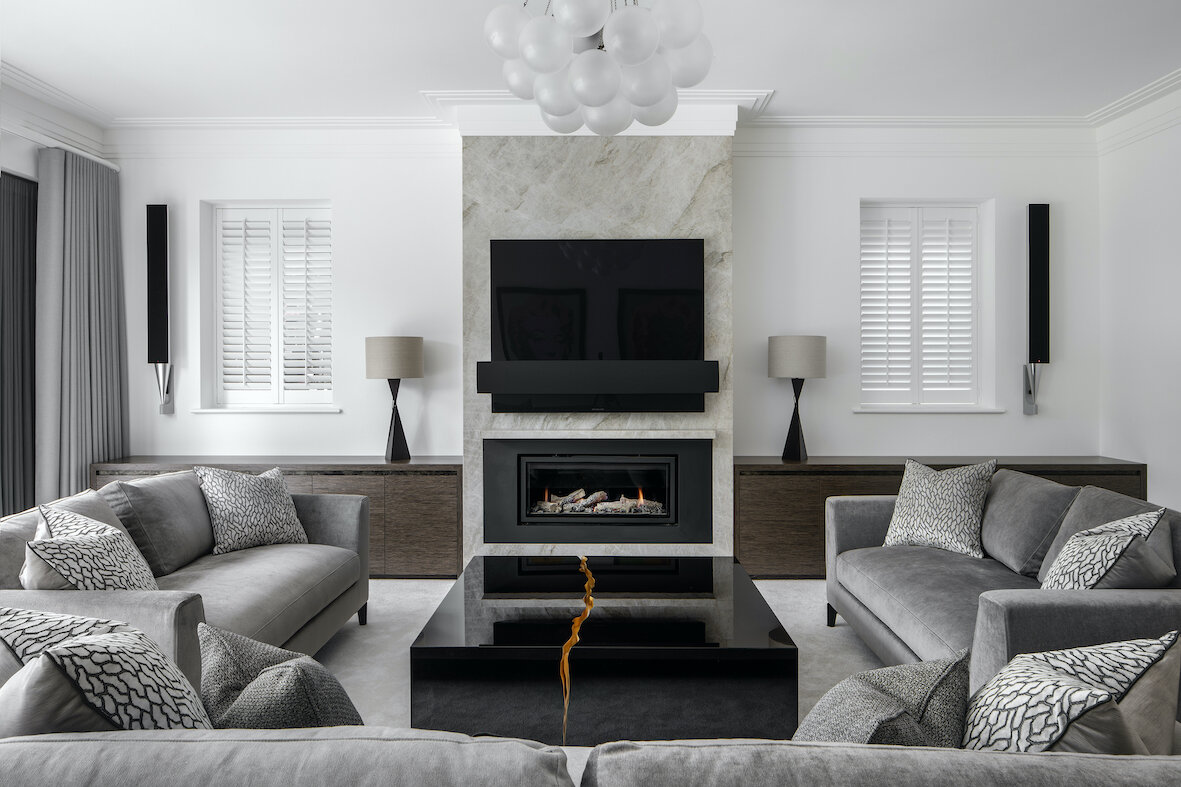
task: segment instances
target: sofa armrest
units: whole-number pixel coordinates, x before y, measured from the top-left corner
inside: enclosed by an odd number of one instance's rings
[[[1031,588],[988,591],[980,595],[971,660],[971,691],[976,691],[1018,654],[1084,646],[1137,638],[1158,637],[1173,629],[1181,629],[1181,589],[1046,590]]]
[[[835,558],[841,553],[852,550],[883,545],[893,513],[896,495],[859,495],[855,496],[836,496],[827,498],[825,504],[825,543],[827,576],[832,577]]]
[[[0,590],[0,606],[107,619],[126,623],[142,631],[160,646],[165,655],[174,660],[196,688],[200,687],[201,669],[200,648],[197,635],[197,624],[205,619],[202,597],[194,592],[163,590],[122,590],[100,591],[56,590]]]
[[[327,494],[292,494],[297,514],[311,543],[342,547],[356,552],[360,559],[361,578],[366,581],[369,576],[369,498],[361,495]]]

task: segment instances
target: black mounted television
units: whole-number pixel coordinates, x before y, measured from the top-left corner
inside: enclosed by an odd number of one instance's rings
[[[558,374],[563,367],[591,375],[626,368],[628,375],[644,376],[646,367],[631,362],[650,362],[650,375],[677,368],[662,362],[703,362],[705,334],[704,241],[700,239],[647,239],[639,240],[491,240],[491,355],[493,364],[527,362],[516,366]],[[546,381],[535,389],[493,393],[494,412],[703,411],[705,399],[700,391],[661,391],[655,393],[638,384],[634,392],[617,384],[611,392],[554,392]],[[594,362],[629,362],[592,368],[559,364],[540,366],[541,362]]]

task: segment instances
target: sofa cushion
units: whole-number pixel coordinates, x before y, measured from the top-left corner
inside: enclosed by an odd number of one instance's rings
[[[207,504],[213,528],[214,542],[213,554],[220,554],[262,545],[293,543],[308,543],[306,532],[299,521],[294,504],[278,467],[257,475],[197,465],[194,469]]]
[[[363,721],[347,693],[333,674],[317,661],[303,654],[268,645],[238,634],[201,623],[198,627],[202,662],[201,698],[216,728],[270,729],[362,725]]]
[[[908,458],[884,545],[918,545],[935,547],[979,558],[984,557],[981,545],[981,517],[991,478],[995,471],[996,461],[937,471]]]
[[[147,561],[155,576],[168,574],[213,551],[213,529],[204,496],[194,471],[183,471],[129,481],[114,481],[100,489],[99,493],[117,515]]]
[[[218,555],[208,555],[171,574],[158,578],[161,589],[194,591],[202,595],[206,620],[209,624],[273,645],[282,646],[313,617],[360,579],[359,558],[355,552],[338,547],[313,544],[282,544],[257,547]]]
[[[127,534],[122,530],[74,512],[41,505],[40,510],[45,523],[38,528],[35,539],[26,544],[26,562],[20,574],[21,584],[27,589],[68,590],[154,590],[158,589],[149,567]]]
[[[1066,543],[1049,569],[1042,584],[1043,589],[1159,588],[1165,585],[1176,576],[1173,560],[1171,540],[1167,524],[1161,524],[1164,508],[1156,511],[1130,516],[1074,534]]]
[[[99,733],[42,736],[0,740],[0,759],[5,767],[4,776],[16,784],[110,786],[161,784],[266,787],[301,787],[305,785],[462,785],[466,787],[540,786],[573,787],[563,749],[529,741],[412,729],[335,727],[291,730],[188,730]]]
[[[1157,510],[1159,506],[1109,490],[1091,486],[1082,489],[1066,513],[1058,532],[1047,553],[1038,575],[1039,582],[1044,581],[1049,568],[1070,537],[1076,533],[1093,528],[1118,519]],[[1159,526],[1168,526],[1173,546],[1174,565],[1181,565],[1178,557],[1181,553],[1181,513],[1167,508]],[[1181,574],[1170,583],[1170,587],[1181,587]]]
[[[981,528],[983,552],[1021,575],[1036,576],[1069,506],[1079,492],[1079,487],[1066,486],[1040,477],[1001,468],[994,474],[985,504]]]
[[[837,580],[914,651],[923,660],[946,658],[972,646],[979,595],[986,590],[1038,588],[1037,580],[1016,574],[999,562],[991,559],[978,559],[936,548],[911,546],[865,548],[842,553],[835,561]]]
[[[887,667],[858,673],[841,681],[822,697],[800,724],[792,740],[958,748],[962,742],[968,698],[969,672],[969,651],[964,651],[956,657]]]
[[[0,737],[61,732],[180,728],[207,729],[211,726],[196,691],[175,664],[143,633],[133,629],[74,637],[49,647],[0,688],[0,706],[6,710],[0,717]]]
[[[22,589],[19,575],[25,560],[25,544],[35,538],[37,529],[42,520],[39,510],[33,508],[0,520],[0,589]],[[90,489],[78,494],[52,502],[52,506],[81,514],[127,532],[118,518],[101,496]]]
[[[1142,639],[1017,656],[970,699],[963,748],[997,751],[1041,752],[1048,751],[1117,754],[1171,754],[1181,660],[1176,630],[1159,639]]]

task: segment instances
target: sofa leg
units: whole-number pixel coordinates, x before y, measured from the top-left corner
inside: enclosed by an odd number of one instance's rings
[[[836,623],[837,611],[829,604],[825,606],[827,606],[827,627],[835,627]]]
[[[367,624],[367,602],[357,612],[358,617],[359,625],[364,626]]]

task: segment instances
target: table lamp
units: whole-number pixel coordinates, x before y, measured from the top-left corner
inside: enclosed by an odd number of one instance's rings
[[[397,398],[401,379],[423,378],[423,337],[366,337],[366,379],[387,379],[393,400],[390,427],[385,457],[387,461],[408,460],[410,456],[397,404]]]
[[[791,378],[794,391],[795,404],[782,458],[786,460],[802,461],[808,459],[799,414],[799,401],[805,378],[824,378],[826,374],[826,336],[771,336],[768,341],[768,376],[774,378]]]

